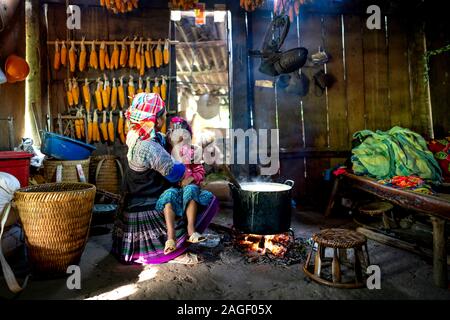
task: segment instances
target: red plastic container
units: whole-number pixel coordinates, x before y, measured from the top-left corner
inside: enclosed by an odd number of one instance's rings
[[[30,164],[30,160],[33,155],[29,153],[25,152],[5,151],[0,151],[0,172],[5,172],[15,176],[19,181],[22,188],[28,186],[29,182]]]

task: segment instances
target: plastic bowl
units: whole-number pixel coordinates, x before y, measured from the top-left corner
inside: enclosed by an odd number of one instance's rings
[[[48,132],[42,132],[42,141],[41,152],[46,155],[55,158],[59,160],[83,160],[89,158],[91,154],[97,148],[93,146],[58,134]]]

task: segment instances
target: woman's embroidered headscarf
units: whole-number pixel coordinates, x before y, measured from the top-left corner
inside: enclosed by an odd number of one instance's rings
[[[134,131],[142,140],[146,140],[154,138],[156,133],[154,127],[157,118],[165,114],[165,103],[159,95],[155,93],[139,93],[134,98],[131,105],[124,115],[130,121],[130,132]]]

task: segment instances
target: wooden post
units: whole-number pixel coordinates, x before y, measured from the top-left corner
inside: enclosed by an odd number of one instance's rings
[[[433,272],[434,282],[436,286],[443,288],[447,288],[448,285],[447,268],[446,239],[445,234],[445,220],[435,217],[431,217],[431,221],[433,226]]]
[[[39,4],[39,0],[25,0],[25,22],[26,44],[26,59],[31,69],[26,81],[26,88],[27,98],[25,106],[25,116],[26,128],[28,125],[31,129],[31,132],[27,132],[33,138],[34,142],[40,143],[40,137],[34,121],[33,120],[33,113],[39,113],[34,115],[34,118],[41,119],[41,88],[40,45],[40,32],[39,19],[40,15]],[[36,104],[36,108],[33,111],[32,104]]]

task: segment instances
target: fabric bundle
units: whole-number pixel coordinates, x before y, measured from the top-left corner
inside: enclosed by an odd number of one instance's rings
[[[426,141],[418,134],[410,130],[396,126],[385,132],[379,130],[375,132],[368,130],[363,130],[355,133],[353,137],[359,145],[353,148],[352,155],[353,170],[355,174],[362,175],[367,175],[379,179],[391,179],[396,176],[416,176],[437,183],[442,182],[442,172],[437,162],[432,153],[428,150]]]
[[[426,183],[423,179],[413,176],[396,176],[391,179],[379,180],[378,182],[384,185],[387,185],[396,188],[403,189],[420,193],[427,194],[434,194],[434,193],[430,185]]]

